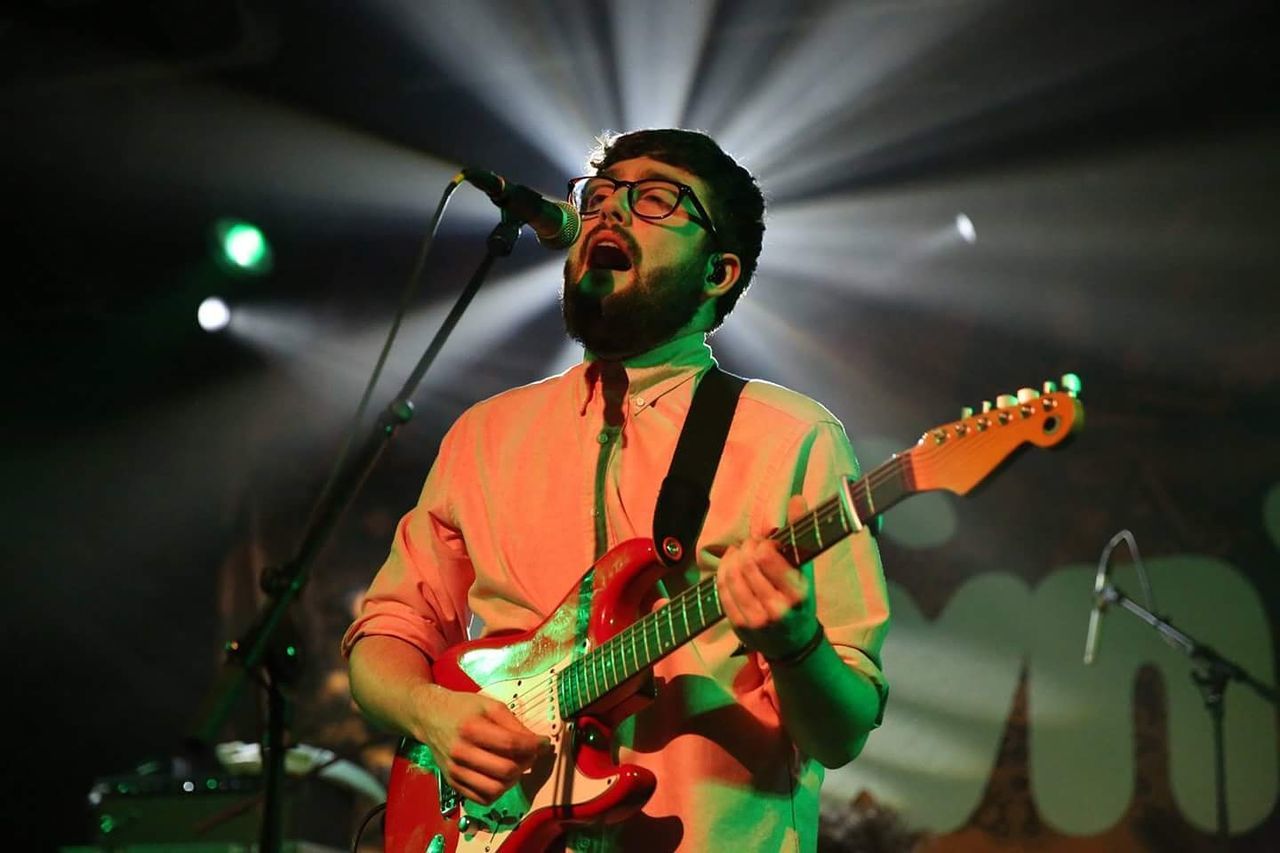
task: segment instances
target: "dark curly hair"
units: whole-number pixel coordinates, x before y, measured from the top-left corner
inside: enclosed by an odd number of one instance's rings
[[[761,249],[764,230],[764,196],[753,175],[731,157],[708,135],[700,131],[681,129],[645,129],[622,134],[607,134],[600,137],[588,160],[588,166],[598,172],[624,160],[646,157],[689,171],[698,176],[711,189],[712,199],[699,199],[707,206],[725,245],[721,247],[741,258],[741,273],[733,288],[718,297],[712,329],[718,328],[752,280]]]

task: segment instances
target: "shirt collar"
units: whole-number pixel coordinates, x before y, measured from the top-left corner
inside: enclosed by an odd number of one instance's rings
[[[672,339],[646,352],[622,361],[628,377],[628,394],[634,397],[640,396],[649,401],[654,400],[715,364],[705,333],[696,331]],[[586,370],[598,358],[588,351],[584,353],[583,370],[584,383],[578,387],[584,395],[583,406],[595,390],[587,384],[593,381],[595,372]]]

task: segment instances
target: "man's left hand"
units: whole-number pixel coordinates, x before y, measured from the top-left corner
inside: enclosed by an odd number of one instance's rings
[[[777,543],[767,538],[753,537],[727,549],[719,564],[716,583],[722,607],[736,634],[747,647],[769,658],[781,658],[803,647],[813,636],[818,627],[811,584],[802,571],[794,567],[782,556]],[[794,522],[809,512],[803,496],[792,496],[788,506],[788,518]]]

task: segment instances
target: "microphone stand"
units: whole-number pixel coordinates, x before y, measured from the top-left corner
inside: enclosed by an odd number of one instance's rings
[[[205,700],[193,734],[188,739],[189,746],[207,747],[214,741],[232,709],[247,679],[257,679],[268,691],[268,717],[263,752],[263,813],[258,850],[262,853],[280,853],[283,845],[283,794],[285,735],[290,709],[283,689],[296,677],[300,656],[296,639],[283,640],[278,631],[287,621],[288,608],[304,589],[312,566],[341,516],[363,484],[395,432],[413,417],[412,395],[497,259],[511,254],[523,223],[503,210],[501,220],[488,237],[486,254],[404,385],[387,406],[364,443],[330,480],[331,487],[320,495],[296,555],[282,566],[264,569],[260,584],[269,597],[251,627],[238,639],[227,643],[227,665]]]
[[[1098,599],[1103,607],[1116,603],[1156,630],[1168,644],[1182,650],[1191,659],[1193,670],[1190,676],[1199,689],[1213,728],[1215,777],[1217,838],[1225,851],[1229,840],[1228,827],[1224,738],[1224,710],[1225,690],[1231,679],[1247,685],[1268,702],[1277,704],[1275,689],[1261,683],[1241,667],[1209,646],[1202,643],[1178,629],[1169,621],[1149,611],[1108,582],[1098,594]]]

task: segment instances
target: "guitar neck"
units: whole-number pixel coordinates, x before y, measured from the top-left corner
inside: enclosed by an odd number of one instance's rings
[[[567,715],[577,713],[632,677],[639,674],[725,617],[713,576],[701,580],[569,665],[560,675],[561,709]],[[855,532],[882,512],[915,491],[910,453],[896,456],[856,481],[845,479],[845,493],[832,498],[788,526],[772,534],[784,557],[797,568]]]
[[[1058,392],[1054,383],[1045,383],[1045,396],[1031,389],[1022,389],[1017,396],[1003,394],[994,410],[987,406],[978,415],[969,410],[963,419],[928,430],[913,448],[896,455],[856,481],[845,477],[843,491],[772,536],[793,567],[803,565],[904,499],[919,492],[938,489],[965,495],[992,472],[1016,450],[1027,443],[1047,448],[1061,443],[1083,425],[1083,409],[1077,397],[1080,381],[1072,373],[1062,378],[1067,390]],[[562,670],[559,688],[562,712],[571,715],[593,703],[614,688],[648,668],[724,617],[713,576],[708,577],[671,599],[669,603],[642,618]]]

